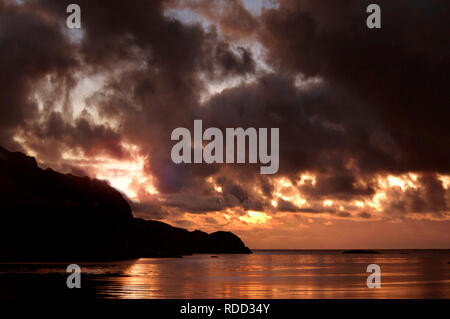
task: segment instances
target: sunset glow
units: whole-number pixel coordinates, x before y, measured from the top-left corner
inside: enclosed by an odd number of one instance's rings
[[[67,161],[79,162],[78,167],[87,171],[93,177],[102,180],[106,180],[114,187],[125,194],[129,199],[139,200],[137,193],[139,189],[143,190],[149,194],[156,194],[158,193],[152,182],[153,177],[144,171],[145,157],[140,155],[137,146],[128,144],[122,144],[124,148],[130,153],[130,159],[124,159],[124,160],[98,156],[92,158],[88,160],[70,152],[63,153],[63,159]]]
[[[448,93],[442,89],[448,66],[441,44],[447,41],[431,4],[420,7],[385,2],[389,12],[403,12],[389,29],[367,30],[364,7],[352,4],[325,4],[315,1],[171,1],[115,2],[107,8],[93,1],[83,1],[82,30],[65,28],[65,5],[50,5],[53,1],[6,1],[0,8],[0,37],[4,43],[0,96],[2,103],[0,145],[8,150],[22,152],[35,158],[39,167],[77,176],[87,176],[105,181],[124,195],[134,215],[144,219],[155,220],[191,230],[232,231],[258,248],[281,246],[297,247],[377,245],[388,247],[415,246],[444,247],[450,245],[450,185],[448,111]],[[223,135],[227,128],[255,129],[258,133],[277,129],[280,135],[268,144],[277,156],[272,158],[277,167],[272,174],[261,174],[262,160],[260,143],[257,143],[256,162],[250,159],[250,137],[235,147],[236,161],[215,158],[220,142],[208,161],[202,156],[212,140],[203,139],[203,131],[214,127]],[[178,143],[171,135],[178,127],[189,132],[180,162],[174,159],[171,152]],[[409,14],[423,22],[419,28],[406,35]],[[185,152],[200,150],[202,154],[190,162],[183,159]],[[226,139],[222,138],[222,154],[227,152]],[[422,239],[417,233],[429,235],[425,246]],[[248,151],[242,162],[238,149]],[[127,13],[117,20],[117,11]]]
[[[266,214],[262,212],[252,211],[248,211],[247,214],[247,216],[243,216],[239,217],[239,220],[241,220],[247,223],[252,224],[263,224],[273,218],[271,217]]]

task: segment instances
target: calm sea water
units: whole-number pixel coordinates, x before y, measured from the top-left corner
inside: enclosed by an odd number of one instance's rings
[[[89,281],[89,286],[97,297],[113,298],[450,298],[450,250],[419,250],[383,251],[379,254],[344,254],[340,251],[278,251],[256,250],[250,255],[195,255],[177,259],[162,258],[102,263],[80,263],[82,270],[82,282]],[[57,273],[66,276],[65,269],[66,264],[56,263],[52,264],[3,264],[0,268],[0,276],[35,274],[44,275]],[[378,264],[381,268],[381,289],[368,289],[366,285],[367,276],[366,269],[368,264]]]

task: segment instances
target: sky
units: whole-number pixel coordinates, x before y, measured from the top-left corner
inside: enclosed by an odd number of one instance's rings
[[[450,248],[450,166],[449,91],[450,52],[447,20],[450,5],[448,1],[377,1],[381,8],[382,29],[368,29],[366,8],[370,1],[350,0],[345,2],[314,0],[240,0],[218,1],[194,0],[154,0],[104,1],[0,0],[0,146],[36,157],[41,168],[49,167],[62,172],[105,180],[127,197],[135,216],[164,222],[191,230],[200,229],[208,232],[223,230],[235,232],[251,248],[320,249],[363,248]],[[178,127],[193,128],[194,119],[202,119],[204,127],[280,128],[280,161],[278,174],[261,176],[258,164],[174,164],[171,160],[171,132]],[[81,29],[68,29],[66,8],[72,2],[81,7]]]

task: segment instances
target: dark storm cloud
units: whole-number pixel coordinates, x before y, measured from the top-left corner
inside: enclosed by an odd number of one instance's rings
[[[203,220],[207,223],[212,224],[218,224],[219,222],[215,219],[211,217],[207,217]]]
[[[295,88],[293,77],[274,75],[259,78],[256,83],[227,90],[209,101],[202,114],[207,126],[230,127],[280,127],[280,173],[297,179],[300,172],[313,171],[318,174],[318,188],[314,187],[310,191],[324,192],[324,195],[342,194],[369,195],[374,191],[368,186],[358,186],[356,177],[357,171],[347,166],[351,162],[368,172],[373,172],[394,165],[398,159],[398,155],[390,136],[384,129],[378,114],[360,100],[353,97],[338,87],[332,87],[327,83],[320,83],[307,90]],[[259,173],[254,168],[249,172]],[[236,169],[247,168],[239,165]],[[305,185],[305,191],[309,191]]]
[[[323,176],[319,175],[317,178],[317,183],[314,185],[307,183],[298,187],[299,191],[307,198],[315,198],[319,197],[341,199],[350,199],[353,197],[364,197],[375,194],[375,190],[373,186],[367,185],[358,185],[358,182],[354,175],[349,174],[341,175],[336,172],[330,176]]]
[[[215,53],[215,57],[218,64],[222,70],[223,75],[240,75],[251,74],[255,72],[255,62],[250,51],[242,47],[237,47],[238,53],[235,53],[230,50],[229,44],[222,44],[217,46]]]
[[[389,205],[386,209],[387,212],[395,214],[401,214],[405,212],[416,213],[430,213],[439,216],[448,211],[450,208],[447,202],[446,198],[450,198],[450,191],[444,188],[441,181],[434,174],[428,174],[419,178],[420,186],[414,189],[408,189],[402,192],[398,187],[390,190],[387,194]]]
[[[236,207],[255,210],[274,210],[270,203],[275,191],[274,178],[260,175],[258,165],[175,165],[170,158],[172,130],[177,127],[192,129],[194,119],[203,119],[204,127],[280,127],[280,171],[276,177],[284,176],[294,184],[293,188],[312,202],[327,199],[347,200],[371,198],[377,190],[376,174],[431,171],[450,172],[450,134],[448,128],[448,94],[449,48],[444,25],[449,7],[447,2],[437,1],[431,6],[414,0],[405,4],[382,1],[382,30],[369,30],[365,25],[365,2],[354,0],[344,4],[327,1],[280,1],[279,9],[265,10],[259,18],[246,11],[241,1],[227,1],[217,17],[218,31],[214,26],[207,30],[199,24],[185,24],[164,14],[165,8],[188,7],[214,22],[217,5],[209,1],[200,1],[195,4],[176,1],[113,1],[77,0],[82,10],[82,36],[77,42],[70,39],[70,30],[65,29],[66,6],[72,1],[30,0],[20,6],[0,0],[0,102],[0,143],[12,145],[14,132],[21,131],[28,147],[36,152],[41,160],[56,161],[65,150],[79,150],[87,157],[102,154],[121,159],[130,156],[121,143],[136,144],[146,161],[146,173],[155,177],[155,185],[160,193],[152,200],[132,205],[138,216],[160,219],[168,215],[180,218],[182,212],[202,213]],[[448,196],[436,176],[432,174],[419,178],[420,191],[386,194],[392,201],[392,211],[441,212],[448,209],[445,201]],[[74,86],[73,73],[84,75],[101,74],[105,79],[103,86],[85,101],[88,107],[95,109],[103,123],[114,123],[118,125],[103,124],[84,113],[76,121],[71,117],[70,96]],[[208,82],[232,79],[236,77],[255,78],[252,82],[222,91],[201,105],[200,100]],[[241,40],[257,33],[267,55],[267,63],[275,72],[259,73],[256,59]],[[278,199],[277,211],[322,213],[335,213],[342,217],[351,217],[317,205],[302,209],[287,201]],[[38,117],[36,101],[29,97],[44,84],[39,81],[49,76],[53,90],[46,95],[40,91],[44,109]],[[315,173],[315,183],[296,184],[302,172]],[[223,189],[216,193],[207,180],[210,176]],[[371,218],[371,213],[360,213],[359,218]]]
[[[182,193],[180,194],[170,194],[164,197],[163,205],[170,207],[176,207],[180,208],[185,211],[193,213],[200,213],[212,211],[218,211],[223,210],[224,206],[220,197],[216,196],[203,196],[196,194],[192,194]]]
[[[373,216],[369,213],[365,212],[362,212],[358,214],[358,218],[359,217],[366,219],[369,219]]]
[[[36,102],[29,98],[29,94],[35,84],[43,77],[56,72],[61,79],[69,77],[68,71],[77,65],[76,61],[71,54],[72,47],[60,32],[58,24],[54,21],[45,17],[38,12],[32,11],[11,1],[0,1],[0,101],[1,105],[0,110],[0,143],[5,146],[17,148],[12,138],[16,129],[24,126],[37,115],[37,107]]]
[[[88,119],[81,117],[71,123],[65,122],[60,112],[52,112],[48,117],[44,127],[35,127],[34,133],[38,139],[43,138],[51,139],[63,142],[68,148],[73,149],[79,148],[83,150],[84,154],[88,156],[98,155],[103,153],[111,157],[119,159],[126,158],[128,154],[123,148],[120,143],[121,139],[118,133],[111,129],[102,125],[94,124]]]
[[[181,212],[187,212],[197,214],[221,211],[228,208],[241,207],[246,210],[262,210],[268,205],[250,189],[243,189],[248,186],[245,182],[241,185],[223,176],[219,176],[216,180],[217,185],[222,188],[222,192],[217,192],[212,188],[210,184],[206,183],[200,178],[193,178],[188,188],[178,192],[171,192],[158,195],[159,204],[166,207],[176,208]]]
[[[147,219],[155,219],[159,220],[168,217],[169,213],[166,209],[162,208],[162,204],[157,201],[147,201],[144,203],[135,202],[129,201],[130,205],[132,209],[133,213],[136,217]]]
[[[78,147],[88,156],[103,153],[119,158],[127,155],[120,145],[121,139],[139,145],[144,155],[152,154],[148,157],[152,175],[156,175],[158,186],[162,191],[178,191],[194,176],[201,176],[210,172],[212,168],[196,168],[173,165],[170,160],[170,133],[174,127],[189,125],[197,112],[199,96],[204,88],[200,78],[202,73],[212,80],[231,76],[252,74],[256,67],[249,49],[241,46],[233,48],[226,42],[219,40],[216,31],[207,32],[198,24],[188,26],[165,15],[162,1],[117,1],[106,6],[100,1],[78,1],[82,11],[83,34],[79,42],[68,47],[68,37],[63,35],[66,7],[71,1],[28,1],[21,8],[38,12],[56,22],[47,26],[43,21],[44,27],[50,29],[54,38],[48,43],[44,37],[41,44],[44,52],[51,52],[50,58],[55,64],[54,83],[62,80],[58,75],[69,68],[60,63],[58,45],[65,46],[61,49],[69,58],[82,61],[78,69],[74,68],[70,71],[80,71],[88,75],[97,72],[107,77],[105,86],[86,101],[94,106],[102,117],[121,123],[116,131],[84,118],[75,122],[65,114],[52,112],[54,98],[48,98],[48,111],[33,128],[33,133],[27,128],[28,146],[36,151],[42,159],[55,159],[63,150]],[[25,118],[24,111],[31,112],[36,105],[26,106],[26,98],[32,90],[26,87],[21,89],[20,94],[23,100],[17,102],[21,106],[13,109],[19,112],[15,118],[21,121]],[[46,60],[34,60],[32,55],[25,56],[44,69],[40,76],[44,76]],[[32,39],[37,39],[44,30],[31,26],[36,34]],[[24,79],[25,74],[20,74],[17,78]],[[28,38],[19,34],[20,40]],[[33,16],[28,23],[38,18]],[[111,70],[119,71],[110,75]],[[66,88],[65,93],[70,92],[70,88]],[[12,68],[18,68],[15,63]]]
[[[345,218],[351,217],[351,214],[348,212],[338,212],[337,215],[338,217]]]
[[[379,112],[388,131],[401,152],[399,161],[385,163],[385,169],[394,172],[413,170],[450,171],[450,133],[448,129],[449,107],[449,83],[446,78],[450,70],[450,51],[446,21],[450,6],[448,1],[408,1],[408,5],[399,1],[379,1],[382,11],[382,29],[370,31],[365,24],[365,8],[371,2],[355,0],[344,3],[325,1],[297,1],[281,0],[279,10],[269,10],[262,16],[264,26],[259,36],[268,50],[270,61],[280,69],[290,72],[300,72],[306,76],[319,76],[363,99],[365,103]],[[366,166],[367,162],[363,161],[361,166]]]
[[[292,202],[284,200],[280,198],[277,201],[277,210],[281,212],[302,213],[331,213],[334,211],[330,209],[317,208],[309,207],[303,207],[301,208],[292,203]]]
[[[123,64],[131,62],[134,67],[110,77],[102,92],[98,92],[91,101],[98,109],[101,115],[120,120],[122,137],[139,146],[144,154],[148,156],[152,174],[156,176],[158,188],[164,192],[180,191],[196,176],[208,175],[214,168],[199,168],[173,164],[170,159],[170,133],[176,126],[190,127],[199,106],[198,101],[204,86],[199,77],[203,73],[210,79],[253,73],[256,66],[249,50],[243,47],[237,47],[234,51],[229,44],[219,39],[214,30],[207,32],[198,24],[184,25],[180,22],[164,15],[162,2],[152,1],[115,2],[105,7],[99,1],[80,1],[78,5],[82,6],[84,35],[80,45],[80,52],[86,64],[94,68],[108,71],[112,69],[120,70]],[[65,8],[65,2],[44,1],[43,3],[56,12]]]

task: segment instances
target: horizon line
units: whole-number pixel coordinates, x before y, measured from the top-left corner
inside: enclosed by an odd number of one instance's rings
[[[318,249],[314,248],[248,248],[251,250],[257,250],[274,251],[278,250],[291,251],[309,250],[320,251],[329,251],[333,250],[337,251],[344,250],[368,250],[372,251],[381,250],[450,250],[450,248],[375,248],[377,249],[369,248],[329,248],[331,249],[321,248]]]

